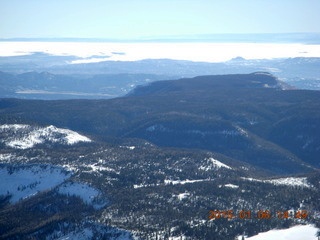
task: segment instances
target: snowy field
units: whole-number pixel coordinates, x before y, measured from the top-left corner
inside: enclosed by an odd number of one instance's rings
[[[244,238],[247,240],[317,240],[316,234],[318,229],[316,228],[312,225],[299,225],[289,228],[290,229],[275,230],[267,231],[269,232],[259,233],[258,235],[248,238]],[[241,235],[238,239],[238,240],[242,239]]]
[[[71,56],[77,56],[80,58],[69,63],[71,64],[97,62],[109,60],[116,61],[133,61],[145,59],[168,59],[213,62],[220,62],[227,61],[233,58],[240,56],[247,59],[266,59],[279,58],[302,57],[320,57],[320,45],[304,44],[255,43],[138,43],[122,43],[100,42],[0,42],[0,56],[10,56],[27,55],[36,52],[41,52],[54,55]]]

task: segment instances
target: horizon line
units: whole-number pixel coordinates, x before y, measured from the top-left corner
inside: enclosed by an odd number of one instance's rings
[[[320,33],[314,32],[294,32],[290,33],[229,33],[207,34],[198,34],[166,36],[152,37],[130,38],[115,38],[93,37],[20,37],[4,38],[0,38],[0,42],[22,42],[20,41],[31,42],[39,41],[46,42],[113,42],[126,43],[133,42],[131,43],[144,42],[211,42],[215,43],[228,42],[264,43],[305,43],[309,44],[312,43],[316,44],[320,44]]]

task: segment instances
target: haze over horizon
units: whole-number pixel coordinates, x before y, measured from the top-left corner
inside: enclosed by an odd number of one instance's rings
[[[0,6],[0,38],[89,38],[122,39],[178,38],[182,36],[201,36],[213,34],[250,34],[273,33],[320,33],[320,16],[317,12],[320,8],[320,2],[316,0],[271,0],[267,1],[257,0],[241,0],[211,1],[207,0],[193,1],[188,0],[184,1],[175,0],[151,1],[143,0],[131,1],[127,0],[119,1],[105,1],[99,0],[87,1],[83,0],[47,1],[32,0],[26,1],[16,0],[1,1]]]

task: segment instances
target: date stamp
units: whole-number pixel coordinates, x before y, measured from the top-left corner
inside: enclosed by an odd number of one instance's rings
[[[210,220],[223,219],[244,219],[242,220],[249,219],[265,219],[267,220],[272,218],[283,219],[307,219],[309,214],[306,210],[299,210],[295,211],[291,210],[277,211],[272,212],[269,210],[260,210],[256,211],[248,210],[241,210],[236,212],[232,210],[210,210],[208,215],[208,219]]]

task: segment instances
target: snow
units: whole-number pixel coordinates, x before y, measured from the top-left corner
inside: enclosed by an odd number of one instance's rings
[[[112,172],[116,174],[120,174],[120,172],[115,170],[115,169],[101,165],[101,164],[105,163],[100,158],[99,162],[94,163],[90,164],[81,164],[80,167],[83,167],[90,170],[82,171],[85,172],[93,173],[108,172]],[[68,165],[64,165],[67,167],[72,168],[70,169],[74,168],[78,169],[79,165],[76,167]]]
[[[116,172],[115,171],[115,170],[111,168],[102,166],[100,166],[96,163],[88,165],[85,165],[93,170],[91,171],[93,172],[108,171]]]
[[[75,239],[80,240],[91,240],[93,238],[93,234],[92,230],[88,228],[85,228],[80,231],[76,231],[69,233],[69,234],[62,237],[58,238],[58,240],[71,240]]]
[[[169,237],[168,240],[185,240],[188,238],[186,236],[182,235],[174,237]]]
[[[164,182],[164,184],[159,183],[155,184],[138,184],[140,185],[135,184],[132,186],[136,189],[146,187],[153,187],[157,186],[170,185],[170,184],[175,185],[179,184],[183,185],[188,183],[192,183],[208,181],[212,181],[212,179],[204,179],[188,180],[190,179],[182,180],[175,180],[165,179]]]
[[[65,183],[58,188],[58,193],[65,195],[71,196],[75,196],[79,197],[87,204],[93,205],[96,209],[99,209],[106,205],[106,203],[101,201],[100,202],[99,195],[100,197],[100,192],[94,188],[87,185],[87,184],[82,183],[78,183],[68,182],[70,183]],[[99,200],[99,203],[97,203],[97,200]]]
[[[5,130],[9,130],[7,129],[15,131],[22,129],[28,128],[29,125],[19,124],[3,124],[5,125],[0,125],[0,129],[1,131]]]
[[[226,184],[223,186],[230,188],[234,188],[235,189],[240,187],[238,185],[230,184]]]
[[[128,231],[113,227],[105,226],[98,223],[92,222],[86,222],[78,223],[76,226],[68,222],[64,222],[63,225],[60,225],[60,230],[56,230],[52,233],[46,236],[45,240],[87,240],[98,239],[121,240],[132,240],[132,234]]]
[[[150,187],[159,186],[162,184],[138,184],[140,185],[135,184],[133,185],[134,189],[146,187]]]
[[[169,180],[165,179],[164,181],[165,185],[172,184],[172,185],[183,184],[181,185],[188,183],[202,182],[205,181],[211,181],[211,179],[206,179],[190,180],[189,179],[183,180]]]
[[[130,150],[133,150],[137,147],[133,146],[119,146],[122,148],[126,148]]]
[[[258,182],[271,183],[275,185],[282,185],[293,186],[297,186],[311,188],[312,186],[313,185],[309,184],[306,177],[291,177],[275,179],[267,180],[263,180],[251,178],[247,178],[241,177],[244,180],[253,181]]]
[[[252,237],[246,238],[244,239],[249,240],[268,240],[272,239],[281,240],[317,240],[316,234],[318,229],[312,225],[297,225],[299,226],[295,226],[288,229],[276,230],[271,230],[267,232],[260,233],[257,235]],[[241,236],[237,239],[241,240]]]
[[[0,154],[0,161],[8,161],[12,159],[14,156],[15,158],[15,155],[8,153],[10,154]]]
[[[249,181],[259,182],[263,182],[266,180],[263,180],[252,178],[240,177],[241,179]]]
[[[77,172],[78,170],[77,166],[74,166],[69,164],[65,164],[61,166],[63,167],[63,168],[71,172]]]
[[[27,198],[45,190],[51,189],[60,184],[71,176],[71,174],[63,169],[64,168],[49,166],[51,165],[24,165],[26,166],[12,167],[7,166],[3,167],[0,167],[0,195],[13,195],[10,199],[10,203],[15,203],[22,199]]]
[[[207,171],[213,169],[219,169],[221,168],[232,169],[231,167],[211,157],[206,159],[207,161],[208,166],[203,166],[199,167],[200,170],[204,170]]]
[[[248,137],[249,135],[247,131],[242,128],[238,126],[236,126],[236,128],[242,136]]]
[[[221,167],[229,169],[233,169],[232,168],[225,164],[224,164],[221,162],[212,158],[209,158],[209,159],[217,168],[221,168]]]
[[[178,194],[177,197],[180,201],[188,197],[189,195],[190,197],[190,193],[186,192],[184,193]]]
[[[37,127],[28,125],[18,124],[6,124],[0,126],[0,133],[4,136],[2,141],[9,147],[19,149],[26,149],[34,147],[37,144],[41,144],[47,142],[64,144],[68,145],[72,145],[81,142],[92,142],[89,138],[78,133],[68,129],[58,128],[52,125],[45,127]]]
[[[272,180],[268,180],[266,181],[272,183],[276,185],[280,185],[297,186],[306,187],[310,188],[311,186],[308,182],[306,177],[295,178],[293,177],[290,177],[286,178],[281,178]]]

